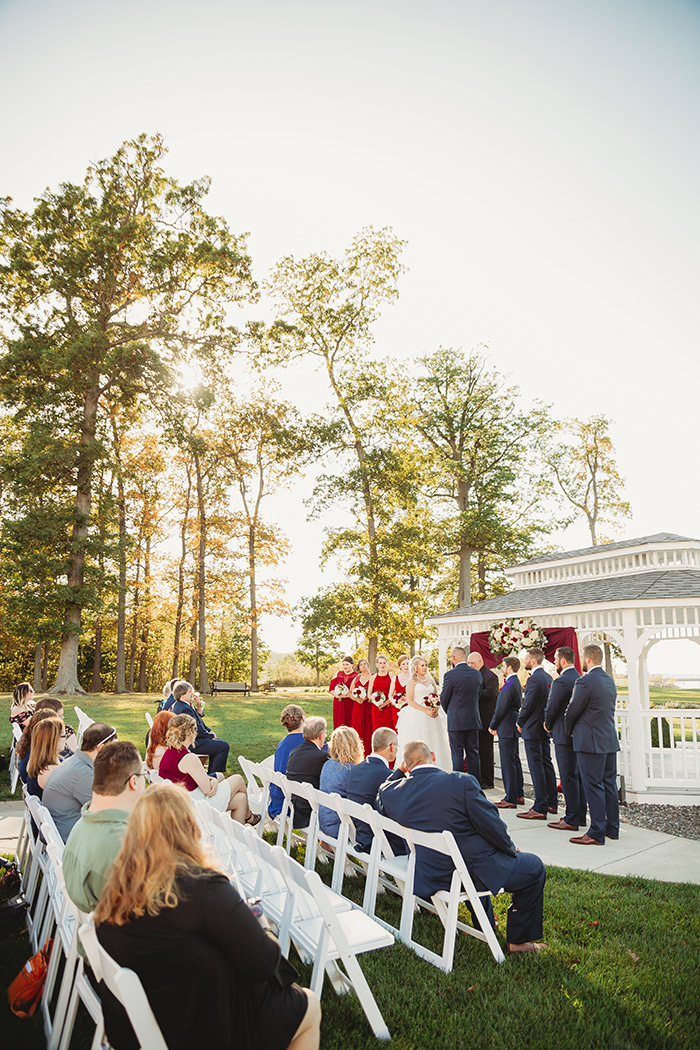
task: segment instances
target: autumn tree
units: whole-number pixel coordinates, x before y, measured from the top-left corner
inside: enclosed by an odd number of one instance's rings
[[[294,656],[299,662],[307,667],[313,668],[316,678],[316,686],[320,685],[320,674],[335,664],[339,659],[337,634],[329,622],[327,606],[320,595],[303,598],[296,611],[296,618],[300,620],[303,633],[297,644]]]
[[[254,291],[244,237],[234,236],[224,221],[209,216],[202,205],[209,187],[206,178],[181,186],[161,169],[165,148],[160,136],[143,136],[122,145],[112,157],[89,167],[82,184],[62,184],[57,191],[46,190],[30,213],[14,208],[5,200],[0,225],[0,306],[4,351],[0,359],[0,394],[8,412],[37,420],[48,410],[61,414],[73,455],[73,511],[64,569],[66,597],[59,667],[53,691],[60,694],[82,692],[77,675],[78,646],[86,594],[86,565],[91,527],[93,481],[96,464],[104,454],[98,423],[113,405],[127,406],[139,399],[167,403],[173,387],[173,375],[182,356],[226,356],[239,340],[226,318],[227,305],[249,299]]]

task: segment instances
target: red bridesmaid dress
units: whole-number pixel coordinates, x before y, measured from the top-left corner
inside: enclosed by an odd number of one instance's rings
[[[350,724],[358,733],[363,743],[365,756],[368,756],[371,752],[372,720],[372,705],[368,698],[362,703],[353,698],[351,718]],[[366,683],[361,683],[358,675],[352,685],[352,689],[361,687],[367,691],[371,675]]]
[[[349,691],[347,696],[340,698],[333,696],[333,727],[334,729],[344,725],[351,726],[351,715],[354,705],[351,692],[356,675],[355,671],[346,674],[341,668],[331,680],[329,687],[329,692],[333,695],[334,688],[338,685],[346,685]]]
[[[397,712],[395,707],[391,704],[380,709],[374,704],[371,705],[372,725],[372,731],[382,727],[387,727],[395,730]],[[391,674],[382,675],[376,674],[374,677],[373,692],[383,692],[388,699],[391,684]]]

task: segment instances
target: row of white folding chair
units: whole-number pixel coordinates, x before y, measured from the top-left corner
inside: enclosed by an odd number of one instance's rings
[[[267,774],[274,771],[274,766],[267,762],[274,762],[273,756],[261,763],[256,763],[240,755],[238,760],[246,780],[246,786],[249,805],[253,813],[260,813],[262,818],[256,827],[260,838],[266,828],[278,832],[278,820],[269,815],[268,810],[270,799],[270,785],[272,781]]]
[[[96,721],[86,713],[79,707],[75,705],[74,709],[78,719],[78,729],[76,735],[77,746],[80,747],[84,731]]]
[[[30,851],[23,878],[22,891],[29,905],[26,915],[27,927],[33,951],[37,951],[43,943],[40,936],[44,929],[44,923],[49,903],[49,893],[51,878],[50,863],[46,848],[49,835],[46,830],[51,828],[55,834],[53,839],[62,845],[62,841],[49,812],[41,803],[37,796],[27,795],[25,799],[25,806],[29,819]]]
[[[19,778],[19,760],[16,753],[16,746],[22,735],[22,731],[20,727],[17,723],[12,723],[12,727],[13,737],[9,759],[10,790],[14,796]]]

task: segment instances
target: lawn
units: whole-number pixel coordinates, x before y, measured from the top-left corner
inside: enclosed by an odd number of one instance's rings
[[[700,887],[598,875],[550,867],[545,895],[545,937],[550,949],[537,957],[510,957],[499,967],[483,944],[459,937],[453,973],[445,975],[401,945],[363,956],[361,963],[390,1029],[395,1050],[456,1050],[460,1048],[571,1050],[685,1050],[697,1046],[700,1017]],[[280,735],[279,709],[292,698],[314,713],[329,715],[330,701],[326,697],[279,693],[213,701],[205,718],[232,743],[230,770],[236,769],[239,752],[258,760],[272,751]],[[337,997],[328,985],[323,994],[322,1050],[356,1050],[383,1045],[375,1041],[354,996]],[[142,712],[155,709],[144,696],[108,697],[85,698],[81,705],[94,716],[116,725],[122,738],[132,738],[142,743],[146,725]],[[39,1021],[20,1022],[11,1017],[4,1001],[0,1006],[0,1046],[33,1050],[44,1045]],[[25,938],[5,936],[0,961],[0,981],[5,988],[28,954]],[[437,946],[438,922],[434,916],[422,915],[416,919],[416,935]],[[398,926],[398,900],[388,894],[380,900],[380,910]],[[88,1048],[91,1036],[89,1023],[81,1024],[72,1047]],[[503,932],[508,897],[496,899],[496,912]],[[356,896],[361,889],[361,880],[347,880],[346,890]],[[9,738],[2,725],[2,747],[6,749]],[[308,981],[309,969],[298,966],[303,978]]]

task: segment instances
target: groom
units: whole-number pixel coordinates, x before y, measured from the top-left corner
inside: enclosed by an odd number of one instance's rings
[[[445,674],[440,699],[440,703],[447,715],[449,740],[452,759],[453,770],[457,772],[465,772],[465,754],[467,771],[481,781],[481,772],[478,745],[478,734],[482,726],[478,704],[482,681],[480,673],[466,663],[466,653],[464,647],[454,646],[451,655],[452,669]]]

